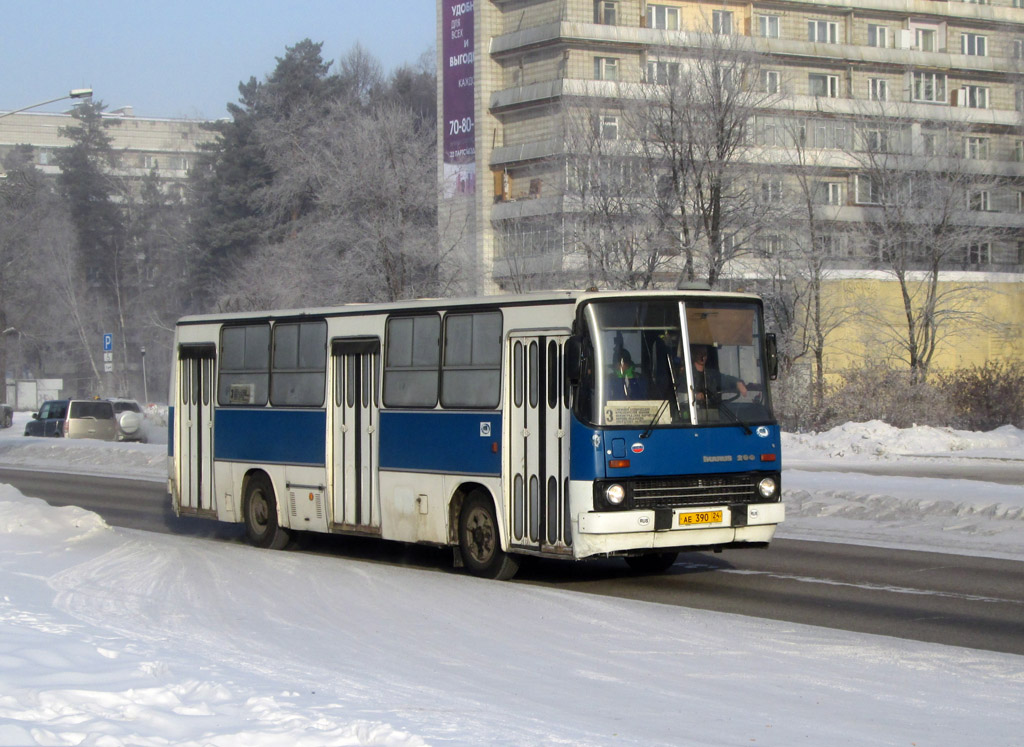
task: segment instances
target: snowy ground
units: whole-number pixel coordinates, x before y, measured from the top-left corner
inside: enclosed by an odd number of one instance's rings
[[[482,745],[793,745],[1019,745],[1024,731],[1024,657],[475,579],[462,575],[386,566],[343,558],[260,551],[241,545],[112,528],[96,515],[77,508],[55,508],[0,484],[0,745]],[[1024,463],[1024,432],[1007,427],[986,435],[921,428],[898,431],[880,423],[851,424],[817,436],[786,436],[784,484],[789,515],[780,536],[847,541],[1024,559],[1024,486],[922,477],[904,478],[810,471],[824,463],[854,472],[865,465],[968,462],[973,465]],[[22,438],[21,414],[13,429],[0,432],[0,464],[163,479],[166,446]]]

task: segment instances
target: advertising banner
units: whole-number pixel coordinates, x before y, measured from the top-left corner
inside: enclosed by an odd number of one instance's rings
[[[443,169],[445,197],[475,193],[474,92],[474,0],[443,0],[444,17],[442,22],[443,56]]]

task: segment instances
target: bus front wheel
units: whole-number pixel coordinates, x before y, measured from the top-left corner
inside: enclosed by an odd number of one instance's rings
[[[259,474],[249,478],[243,502],[243,514],[247,537],[250,543],[258,547],[270,549],[283,549],[289,541],[289,531],[279,526],[276,499],[272,485],[267,475]]]
[[[479,494],[472,494],[466,500],[459,515],[459,545],[464,566],[474,575],[497,580],[506,580],[512,578],[518,570],[519,561],[501,549],[498,524],[492,503],[488,498]]]

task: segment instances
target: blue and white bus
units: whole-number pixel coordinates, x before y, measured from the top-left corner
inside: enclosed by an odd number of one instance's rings
[[[767,546],[784,515],[780,477],[780,432],[773,415],[768,384],[776,369],[775,337],[764,332],[762,301],[753,295],[704,291],[566,292],[185,317],[177,324],[170,400],[169,489],[176,514],[244,523],[247,537],[256,546],[283,549],[293,531],[370,535],[388,540],[454,547],[455,563],[482,577],[511,578],[524,555],[573,559],[620,555],[635,569],[653,572],[668,569],[680,551]]]

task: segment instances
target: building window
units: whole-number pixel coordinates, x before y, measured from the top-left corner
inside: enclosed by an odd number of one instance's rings
[[[970,85],[963,88],[963,101],[960,105],[972,108],[988,108],[989,96],[989,88],[981,86]]]
[[[773,38],[779,38],[780,34],[780,17],[776,15],[758,15],[758,29],[760,37]]]
[[[781,79],[780,72],[775,70],[762,70],[762,88],[765,93],[772,94],[778,94],[781,90]]]
[[[594,76],[596,80],[618,81],[619,62],[618,58],[604,57],[594,57]]]
[[[946,74],[930,72],[913,72],[911,89],[913,101],[937,103],[946,103]]]
[[[811,120],[807,122],[801,122],[801,126],[809,126],[809,131],[811,138],[810,147],[818,148],[845,149],[848,145],[848,123],[842,120],[826,119],[828,120]],[[801,143],[805,142],[807,138],[801,138]]]
[[[965,253],[965,259],[967,264],[978,265],[991,263],[991,246],[989,242],[970,243],[966,248]]]
[[[936,51],[937,29],[915,28],[915,46],[921,51]]]
[[[594,22],[598,24],[611,25],[616,25],[617,7],[617,0],[596,0],[595,5]]]
[[[836,98],[839,96],[839,78],[835,75],[815,74],[811,73],[808,78],[809,82],[809,91],[811,96],[821,97]]]
[[[1024,212],[1024,192],[1018,191],[1016,194],[1016,208],[1018,213]]]
[[[962,33],[960,38],[961,40],[961,54],[976,56],[987,56],[987,41],[986,37],[978,34],[970,33]]]
[[[782,197],[782,181],[779,179],[769,179],[761,183],[761,203],[776,203],[781,201]]]
[[[838,39],[838,24],[835,22],[821,21],[813,21],[808,21],[808,39],[812,42],[837,43]]]
[[[662,5],[647,5],[647,28],[670,30],[680,30],[680,9],[677,7]]]
[[[729,11],[716,10],[712,12],[712,30],[714,34],[733,34],[733,13]]]
[[[868,45],[874,47],[886,47],[890,46],[888,35],[888,28],[884,26],[869,23],[867,28],[868,34]]]
[[[841,182],[823,182],[821,185],[821,193],[820,202],[824,204],[836,206],[844,204],[842,195],[843,191]]]
[[[888,101],[888,91],[887,82],[885,79],[873,78],[869,80],[869,99],[876,101]]]
[[[935,134],[922,134],[921,138],[922,146],[922,153],[927,156],[935,156],[937,151],[937,139]]]
[[[1019,60],[1024,59],[1024,39],[1014,39],[1012,42],[1012,58]]]
[[[618,140],[618,116],[614,115],[599,115],[597,125],[599,138],[606,140]]]
[[[973,160],[987,160],[989,157],[989,138],[972,136],[964,138],[964,157]]]
[[[880,181],[875,177],[864,175],[856,175],[855,179],[856,193],[856,202],[859,204],[881,204],[882,191]]]
[[[862,136],[863,146],[866,151],[884,153],[891,152],[889,138],[889,134],[886,130],[876,129],[871,129],[862,131]]]
[[[656,61],[649,61],[647,65],[647,82],[662,85],[674,84],[679,81],[680,63],[676,62]]]
[[[990,210],[990,194],[988,190],[976,190],[968,192],[968,209],[972,211],[979,211],[986,212]]]
[[[1015,91],[1015,110],[1019,112],[1024,112],[1024,89],[1019,89]]]
[[[761,238],[761,255],[767,258],[778,256],[783,252],[783,240],[781,236],[777,235],[768,235]]]
[[[1016,140],[1015,142],[1014,149],[1015,161],[1020,162],[1024,162],[1024,140]]]

